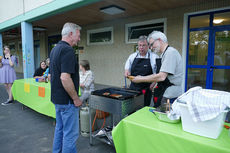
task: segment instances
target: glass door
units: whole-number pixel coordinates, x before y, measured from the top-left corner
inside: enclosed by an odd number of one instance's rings
[[[186,72],[186,90],[192,87],[196,86],[200,86],[204,88],[211,89],[221,90],[226,91],[230,91],[230,10],[222,11],[206,13],[198,15],[189,16],[188,37],[187,57]]]
[[[214,54],[213,63],[210,67],[211,77],[212,75],[210,82],[211,80],[210,88],[219,90],[230,91],[230,27],[229,29],[223,30],[216,30],[214,33],[214,44],[216,46],[212,48],[214,48]]]
[[[208,60],[207,62],[208,52],[209,34],[209,30],[201,30],[199,31],[194,31],[190,32],[189,43],[188,65],[187,70],[187,89],[188,89],[195,86],[200,86],[204,88],[206,88],[206,78],[207,74],[206,73],[208,66]]]

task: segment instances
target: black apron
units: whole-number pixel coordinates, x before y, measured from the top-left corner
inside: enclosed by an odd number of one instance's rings
[[[157,86],[154,90],[154,95],[153,93],[154,99],[153,98],[154,102],[154,107],[156,108],[160,106],[161,105],[161,101],[163,97],[163,95],[168,87],[172,86],[173,85],[166,76],[166,79],[164,81],[158,82]],[[160,58],[156,58],[156,62],[157,68],[156,73],[159,73],[161,66],[162,63],[161,62],[162,59]],[[169,46],[168,45],[164,52],[162,56],[163,57]]]
[[[148,51],[148,58],[137,58],[138,54],[137,55],[134,60],[131,67],[131,75],[134,76],[139,76],[137,75],[145,76],[153,74],[150,59],[150,54]],[[151,84],[152,83],[135,83],[131,82],[130,89],[133,90],[139,91],[143,92],[144,96],[144,104],[145,106],[149,106],[151,99],[152,95],[150,90],[149,88]]]

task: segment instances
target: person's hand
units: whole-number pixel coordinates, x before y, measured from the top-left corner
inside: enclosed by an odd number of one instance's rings
[[[5,56],[6,58],[10,58],[10,54],[8,52]]]
[[[126,78],[128,76],[131,75],[129,71],[127,70],[126,69],[124,74]]]
[[[154,89],[157,83],[155,82],[153,82],[150,86],[150,90],[153,90],[153,87]]]
[[[38,78],[38,82],[45,82],[45,78],[42,76],[40,77],[36,77]]]
[[[82,104],[82,102],[78,97],[73,100],[74,104],[76,107],[80,107]]]
[[[140,83],[144,81],[142,81],[143,77],[144,76],[137,76],[133,78],[132,81],[132,82],[136,83]]]
[[[48,81],[52,80],[51,79],[51,74],[48,74]]]

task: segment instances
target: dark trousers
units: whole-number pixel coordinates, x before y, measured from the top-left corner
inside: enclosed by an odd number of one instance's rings
[[[133,90],[141,92],[144,94],[144,106],[149,106],[151,101],[152,96],[152,92],[149,87],[150,85],[150,84],[143,86],[144,85],[140,86],[140,84],[136,84],[132,83],[131,84],[129,88],[131,90]]]
[[[144,106],[149,106],[151,102],[152,95],[152,91],[148,88],[146,89],[144,90],[146,90],[144,96]]]

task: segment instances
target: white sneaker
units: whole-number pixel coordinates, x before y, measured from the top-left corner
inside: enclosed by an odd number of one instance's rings
[[[5,102],[4,102],[0,104],[4,106],[9,105],[13,103],[13,100],[8,100]]]

